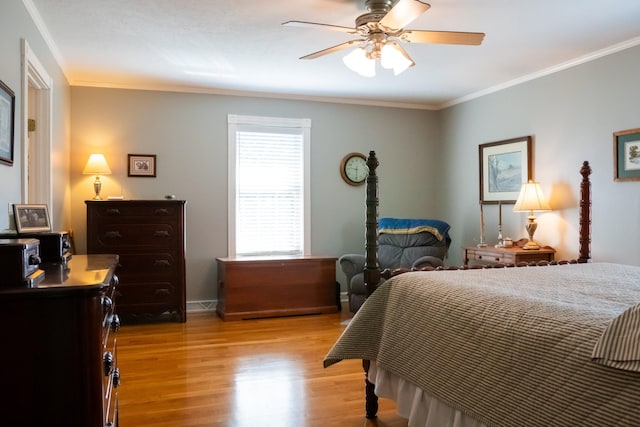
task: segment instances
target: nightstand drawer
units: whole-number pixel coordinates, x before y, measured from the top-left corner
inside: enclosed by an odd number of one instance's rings
[[[476,250],[473,254],[473,260],[480,261],[496,263],[506,264],[514,262],[514,258],[513,254],[507,253],[499,253],[487,251],[480,250]]]

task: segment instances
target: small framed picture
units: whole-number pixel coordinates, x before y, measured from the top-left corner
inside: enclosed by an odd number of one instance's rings
[[[16,229],[18,233],[35,232],[46,232],[51,231],[51,227],[48,210],[48,206],[45,204],[14,204],[13,207]]]
[[[12,165],[14,160],[14,133],[15,111],[15,94],[7,85],[0,81],[0,162],[10,165]]]
[[[614,161],[614,181],[640,181],[640,128],[614,132],[613,137]]]
[[[156,155],[142,154],[128,154],[128,177],[156,177]]]
[[[527,183],[532,177],[531,157],[532,145],[532,136],[523,137],[483,144],[479,146],[480,200],[481,204],[515,203],[523,183]]]

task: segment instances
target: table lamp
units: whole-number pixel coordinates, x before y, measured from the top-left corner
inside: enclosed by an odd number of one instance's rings
[[[88,175],[95,175],[94,187],[95,195],[94,200],[101,200],[100,194],[101,186],[100,175],[108,175],[112,173],[103,154],[91,154],[89,158],[83,171],[83,174]]]
[[[544,197],[542,191],[538,182],[530,181],[522,185],[519,195],[513,209],[514,212],[529,212],[528,220],[525,227],[529,235],[529,240],[522,248],[526,250],[537,250],[541,247],[533,240],[533,236],[537,228],[537,223],[535,219],[534,211],[549,211],[551,210],[550,206]]]

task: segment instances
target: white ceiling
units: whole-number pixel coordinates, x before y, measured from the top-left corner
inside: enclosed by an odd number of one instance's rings
[[[340,99],[350,102],[423,108],[438,108],[629,47],[640,44],[640,0],[430,0],[431,8],[409,25],[410,29],[482,32],[487,34],[481,46],[411,44],[404,47],[417,64],[397,77],[388,70],[379,70],[374,78],[361,77],[345,67],[341,58],[349,51],[343,51],[312,60],[298,60],[301,56],[356,38],[348,34],[318,29],[283,27],[282,23],[289,20],[310,21],[352,27],[356,17],[367,11],[362,0],[23,0],[47,39],[71,85],[234,93],[279,97]]]

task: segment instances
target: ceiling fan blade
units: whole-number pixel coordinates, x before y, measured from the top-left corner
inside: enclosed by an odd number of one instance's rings
[[[360,44],[366,40],[358,39],[357,40],[353,40],[337,45],[322,50],[302,57],[299,59],[313,59],[332,53],[345,49],[355,44]]]
[[[430,8],[430,5],[417,0],[399,0],[393,7],[378,23],[383,27],[395,31],[400,30]]]
[[[309,22],[301,21],[288,21],[281,24],[284,26],[290,26],[312,28],[318,28],[322,29],[342,32],[352,34],[357,34],[357,30],[354,28],[318,23]]]
[[[411,43],[422,43],[445,44],[476,45],[480,45],[485,37],[485,33],[461,32],[435,31],[413,30],[406,30],[397,36],[401,39],[400,40]]]

